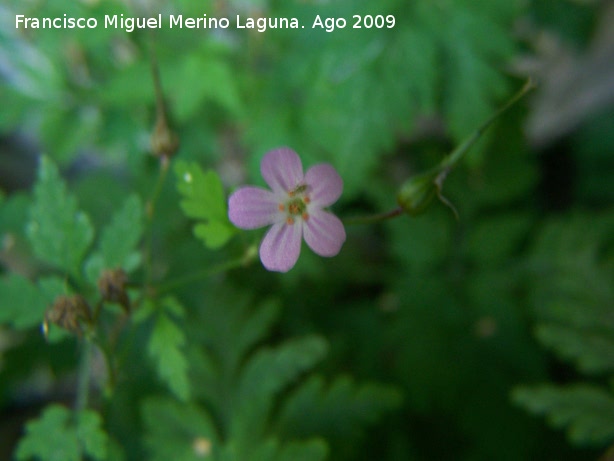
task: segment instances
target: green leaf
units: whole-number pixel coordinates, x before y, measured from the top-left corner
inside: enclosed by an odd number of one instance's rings
[[[321,439],[313,439],[305,441],[294,441],[287,444],[282,447],[281,451],[275,461],[322,461],[327,458],[328,450],[326,442]]]
[[[240,447],[233,438],[225,445],[221,455],[221,461],[241,461],[247,459],[251,461],[320,461],[326,459],[328,452],[326,441],[316,438],[304,441],[294,441],[283,444],[276,438],[270,437],[261,441],[257,445],[248,447]]]
[[[614,439],[614,397],[602,389],[588,385],[576,385],[565,387],[559,387],[547,385],[532,387],[519,387],[514,390],[513,395],[514,401],[535,414],[546,416],[550,424],[559,428],[566,428],[570,440],[576,444],[589,445],[600,445],[606,443],[612,443]]]
[[[398,407],[401,402],[401,394],[395,389],[390,387],[372,383],[360,384],[355,383],[351,378],[342,376],[337,378],[327,387],[322,377],[314,376],[304,383],[290,396],[283,407],[277,424],[282,432],[293,437],[302,437],[320,435],[330,438],[335,437],[342,440],[348,440],[355,436],[362,426],[375,423],[384,413]]]
[[[228,220],[226,199],[221,181],[216,172],[210,170],[205,172],[195,163],[189,163],[178,161],[175,167],[175,171],[178,180],[177,185],[179,191],[183,198],[180,204],[182,209],[187,217],[196,219],[199,221],[194,230],[196,236],[202,240],[208,248],[214,249],[222,247],[232,236],[237,231]]]
[[[70,413],[66,408],[58,405],[51,405],[44,410],[40,418],[26,423],[26,436],[20,440],[16,454],[18,460],[28,460],[33,457],[45,461],[80,461],[79,441],[74,427],[69,427]]]
[[[84,213],[78,210],[75,198],[67,192],[65,184],[60,176],[57,168],[48,157],[42,156],[37,181],[34,190],[34,199],[30,212],[30,220],[27,230],[28,236],[36,255],[46,262],[79,277],[81,261],[94,236],[94,232],[89,219]]]
[[[188,365],[183,348],[186,342],[185,333],[170,316],[176,314],[180,309],[178,304],[175,300],[168,298],[161,304],[162,308],[156,317],[154,327],[148,342],[148,352],[155,362],[159,376],[169,387],[172,392],[180,399],[187,400],[190,395],[190,386],[188,376]]]
[[[136,248],[143,234],[143,227],[144,210],[143,205],[139,197],[131,194],[126,200],[121,208],[117,210],[110,223],[102,230],[98,249],[87,262],[86,269],[89,280],[96,281],[104,269],[122,268],[127,272],[133,271],[140,263],[140,255]]]
[[[81,411],[76,426],[72,420],[73,414],[63,406],[54,404],[47,407],[39,418],[26,424],[26,434],[20,441],[16,451],[17,460],[29,460],[33,458],[42,461],[81,461],[84,454],[96,460],[106,460],[108,438],[106,434],[101,428],[101,418],[96,412],[89,410]]]
[[[494,111],[498,99],[504,97],[507,91],[507,83],[504,75],[496,67],[503,65],[512,57],[514,49],[513,39],[508,31],[522,3],[515,1],[467,2],[461,1],[447,2],[434,9],[428,0],[418,2],[416,15],[431,33],[439,48],[441,60],[442,109],[451,133],[455,141],[460,141],[470,133]],[[472,148],[477,154],[485,144],[481,143]],[[475,154],[468,157],[470,160],[480,158]]]
[[[248,316],[242,319],[240,331],[242,332],[236,335],[234,342],[238,355],[241,356],[246,353],[256,344],[267,336],[280,315],[281,307],[279,303],[268,301],[259,305],[257,309],[252,309]]]
[[[149,450],[152,461],[166,461],[170,460],[185,461],[195,461],[214,458],[208,458],[209,452],[213,453],[219,450],[218,436],[212,419],[207,412],[196,405],[180,403],[169,398],[152,397],[145,400],[141,406],[142,418],[145,424],[145,444]]]
[[[542,324],[537,327],[536,336],[544,345],[552,349],[559,355],[564,358],[576,361],[580,370],[586,373],[592,373],[610,371],[614,370],[614,340],[612,335],[613,331],[601,331],[579,330],[566,326],[551,324]]]
[[[37,284],[45,300],[45,306],[51,306],[59,295],[68,295],[72,293],[65,280],[58,277],[51,276],[49,277],[43,277],[38,279]],[[54,324],[48,324],[48,331],[46,334],[46,338],[49,343],[56,343],[67,338],[71,337],[71,333],[64,329]]]
[[[302,373],[310,369],[323,358],[327,350],[327,344],[324,339],[316,336],[302,338],[289,340],[276,348],[260,348],[247,363],[243,370],[239,386],[239,396],[245,403],[255,399],[271,398],[282,389],[293,381]]]
[[[26,278],[16,274],[11,274],[0,279],[0,323],[7,323],[16,329],[27,329],[36,326],[40,326],[43,320],[46,306],[46,298],[37,287]]]
[[[198,332],[210,349],[215,361],[223,365],[229,374],[236,375],[245,356],[256,343],[263,341],[278,318],[280,310],[280,304],[268,301],[254,307],[248,296],[237,291],[233,292],[226,292],[226,296],[220,296],[203,305],[199,312]],[[224,309],[219,309],[219,305],[223,305]]]
[[[266,419],[275,396],[284,388],[289,385],[303,373],[309,370],[324,357],[327,350],[327,344],[324,339],[316,336],[311,336],[304,338],[289,340],[276,348],[261,348],[251,357],[242,370],[237,391],[237,403],[232,421],[231,434],[240,441],[241,446],[249,445],[251,440],[263,430],[265,426],[255,429],[257,422]]]
[[[471,256],[485,265],[492,263],[498,263],[507,259],[519,245],[525,237],[534,221],[534,217],[528,214],[512,213],[508,212],[503,214],[494,216],[488,216],[477,222],[469,236],[468,243],[468,250]]]
[[[105,460],[107,457],[108,441],[108,437],[102,428],[103,422],[101,417],[97,412],[90,410],[84,410],[79,415],[76,428],[77,436],[83,448],[84,452],[94,459],[99,460]]]
[[[196,115],[198,111],[202,109],[204,102],[213,101],[233,115],[239,115],[242,110],[241,100],[235,84],[237,80],[231,68],[224,62],[208,50],[199,50],[196,52],[181,58],[181,60],[168,70],[168,78],[172,85],[175,81],[173,96],[174,114],[179,122],[188,120]],[[203,51],[208,54],[207,58],[203,56]]]
[[[0,323],[7,323],[17,330],[24,330],[41,326],[44,319],[45,310],[52,304],[56,297],[62,294],[68,294],[67,286],[64,280],[57,277],[48,277],[40,278],[36,285],[24,277],[14,273],[0,279]],[[53,340],[64,338],[65,332],[59,330],[52,335]]]
[[[531,295],[538,317],[537,335],[540,341],[564,358],[573,360],[583,372],[597,373],[614,370],[614,356],[612,352],[614,329],[614,320],[611,314],[611,307],[614,302],[614,287],[611,266],[611,260],[603,250],[611,239],[614,227],[614,214],[610,213],[576,215],[546,223],[538,238],[532,259]]]

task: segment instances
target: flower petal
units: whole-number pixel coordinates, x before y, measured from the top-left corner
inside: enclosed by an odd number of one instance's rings
[[[318,164],[309,168],[305,176],[305,182],[310,186],[309,195],[311,202],[318,207],[325,207],[329,206],[338,200],[341,195],[343,188],[343,181],[335,169],[329,164]]]
[[[256,187],[248,186],[237,189],[230,197],[228,204],[228,215],[230,220],[235,226],[245,229],[253,229],[265,226],[280,221],[283,217],[278,209],[279,204],[272,192],[262,188]]]
[[[260,246],[260,258],[265,268],[271,271],[286,272],[292,268],[298,259],[300,253],[302,228],[300,221],[290,225],[284,222],[274,224],[265,236]]]
[[[282,147],[268,152],[263,158],[261,164],[261,173],[266,182],[273,191],[277,193],[282,192],[286,193],[294,189],[304,181],[303,170],[301,160],[295,151],[286,147]]]
[[[310,212],[309,217],[305,222],[304,227],[304,238],[309,247],[316,253],[321,256],[329,257],[338,254],[346,238],[345,230],[341,220],[331,213],[323,210],[316,209]]]

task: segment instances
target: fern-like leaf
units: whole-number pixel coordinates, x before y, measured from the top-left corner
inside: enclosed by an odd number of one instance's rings
[[[520,387],[515,389],[513,396],[514,401],[535,414],[545,416],[554,427],[565,428],[571,441],[577,444],[586,445],[598,445],[614,442],[614,397],[609,393],[595,386],[581,384],[565,387],[558,387],[550,385],[545,385],[534,387]]]

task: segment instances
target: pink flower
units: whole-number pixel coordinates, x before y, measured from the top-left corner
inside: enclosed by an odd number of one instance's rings
[[[261,243],[259,252],[262,263],[268,270],[286,272],[294,266],[300,254],[301,242],[303,237],[310,248],[320,256],[330,257],[338,254],[346,238],[346,234],[342,223],[335,215],[323,209],[333,204],[340,196],[343,188],[343,181],[334,168],[328,164],[319,164],[312,167],[304,174],[300,158],[293,150],[283,147],[267,152],[261,163],[261,174],[271,190],[250,186],[241,187],[229,197],[229,219],[235,226],[245,229],[252,229],[272,225]]]

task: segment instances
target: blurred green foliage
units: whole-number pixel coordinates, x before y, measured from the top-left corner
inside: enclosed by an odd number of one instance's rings
[[[268,149],[286,144],[298,152],[306,166],[329,161],[344,179],[344,194],[333,210],[342,218],[391,210],[401,183],[434,166],[524,83],[517,71],[527,56],[545,66],[558,55],[540,56],[540,38],[547,35],[572,57],[589,51],[606,4],[568,0],[330,1],[87,1],[21,2],[10,0],[0,5],[0,136],[0,373],[0,427],[15,437],[0,438],[0,459],[276,460],[595,460],[614,443],[612,382],[614,331],[614,180],[612,109],[596,111],[547,146],[536,146],[522,131],[535,101],[525,100],[497,121],[446,180],[443,192],[459,212],[459,219],[435,200],[420,217],[401,216],[375,225],[347,226],[347,240],[339,256],[323,259],[306,250],[289,274],[270,274],[254,259],[261,231],[240,232],[227,221],[227,192],[244,183],[262,184],[258,164]],[[305,29],[186,29],[126,30],[104,27],[104,15],[149,16],[296,17]],[[150,155],[150,135],[162,108],[152,75],[152,55],[157,63],[168,121],[181,143],[176,158],[162,159]],[[47,340],[39,330],[61,295],[84,297],[88,316],[79,318],[80,330],[69,332],[47,322]],[[98,18],[97,29],[15,29],[14,16],[60,17],[64,15]],[[353,29],[353,14],[394,15],[394,27]],[[330,32],[310,28],[315,16],[346,18],[347,27]],[[111,270],[120,275],[102,288],[101,278]]]

